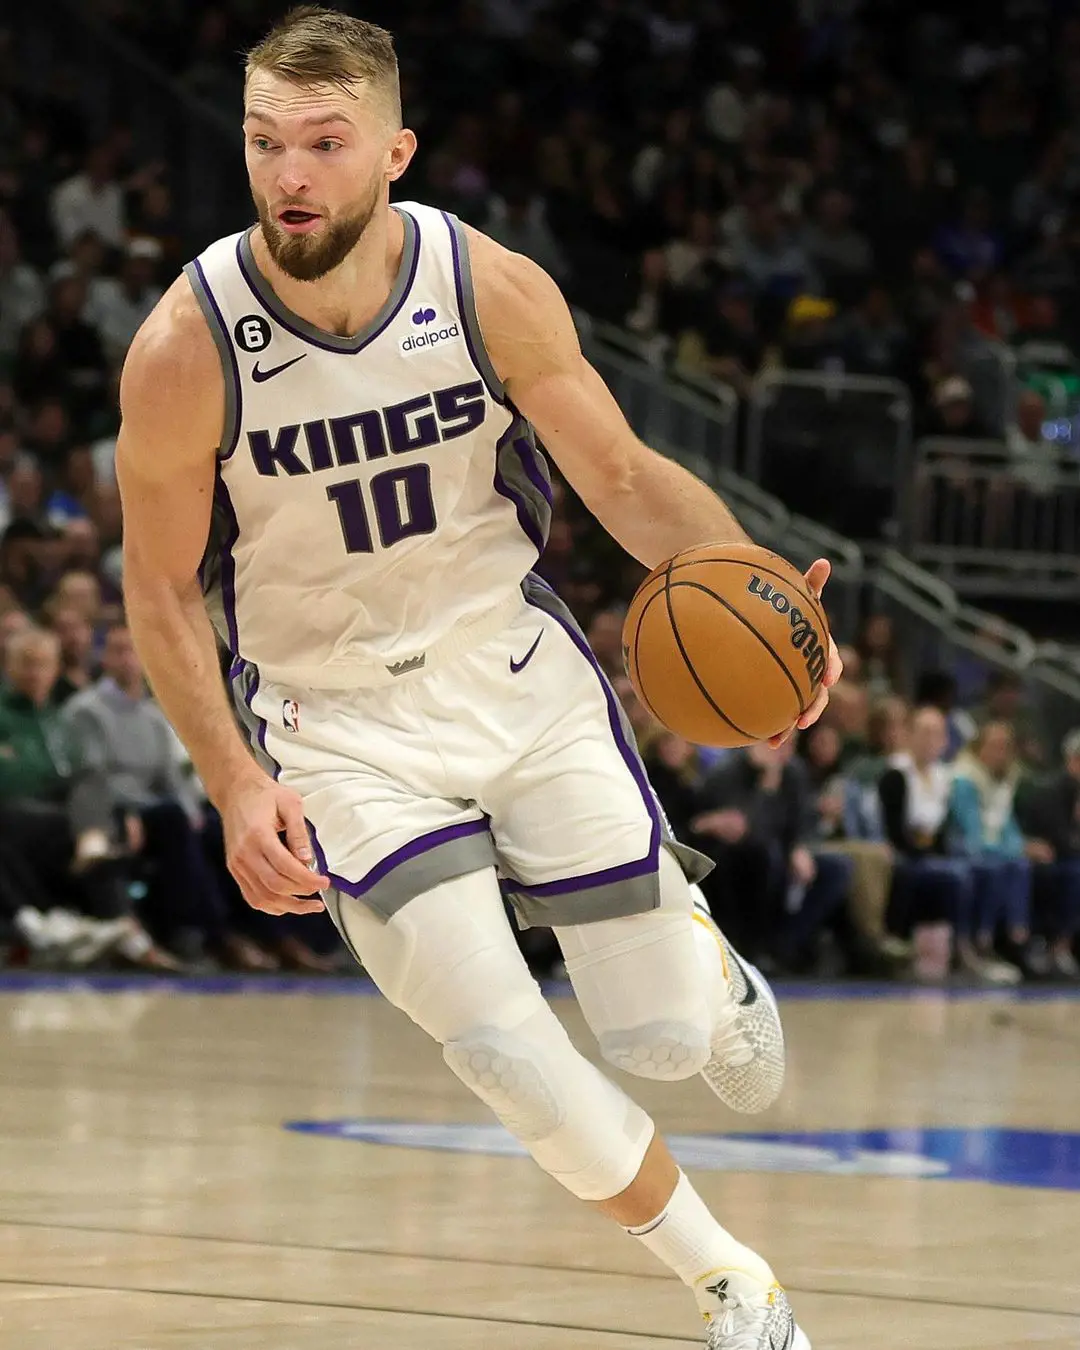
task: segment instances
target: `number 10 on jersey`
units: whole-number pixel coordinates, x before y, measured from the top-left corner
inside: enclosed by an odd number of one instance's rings
[[[436,522],[430,479],[430,465],[414,463],[379,473],[369,481],[366,494],[362,480],[350,479],[327,487],[327,497],[336,504],[347,553],[353,554],[374,552],[371,520],[373,516],[381,547],[389,548],[409,537],[434,533]]]

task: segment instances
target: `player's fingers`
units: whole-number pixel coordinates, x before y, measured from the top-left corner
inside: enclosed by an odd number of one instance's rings
[[[780,733],[774,735],[768,739],[768,745],[773,748],[777,748],[783,745],[793,734],[799,724],[797,723]]]
[[[277,852],[273,854],[265,844],[263,851],[245,851],[238,855],[239,864],[255,883],[271,894],[281,896],[305,896],[327,887],[330,881],[305,868],[275,839]],[[287,873],[280,861],[285,858],[291,865]]]
[[[232,872],[247,903],[260,911],[277,916],[285,914],[307,914],[321,912],[325,907],[322,900],[314,897],[287,895],[270,890],[250,872],[242,867],[233,867]]]
[[[826,559],[817,559],[806,572],[805,577],[808,587],[814,597],[820,600],[823,589],[831,574],[831,563]]]
[[[818,720],[829,701],[829,688],[823,684],[819,688],[818,693],[811,705],[798,719],[796,725],[800,729],[805,729]]]
[[[837,683],[843,673],[844,666],[837,647],[831,636],[829,642],[829,652],[827,665],[823,680],[824,688],[829,689]]]
[[[305,865],[310,864],[314,859],[307,820],[303,811],[302,799],[296,793],[284,792],[278,798],[277,807],[280,820],[285,833],[285,845],[295,858]]]
[[[305,866],[279,838],[276,832],[253,831],[238,844],[236,855],[241,864],[252,872],[258,880],[274,893],[287,894],[306,894],[329,887],[329,879]]]

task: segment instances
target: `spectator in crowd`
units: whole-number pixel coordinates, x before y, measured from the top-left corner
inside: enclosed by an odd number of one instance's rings
[[[849,756],[847,771],[853,780],[861,786],[876,789],[881,777],[891,765],[894,757],[908,750],[911,710],[905,699],[896,694],[872,703],[867,720],[866,750]]]
[[[967,929],[970,913],[971,871],[966,859],[955,856],[952,838],[952,772],[944,759],[947,743],[946,717],[936,708],[923,705],[912,714],[908,750],[895,754],[877,786],[886,836],[896,852],[896,907],[907,914],[914,939],[916,978],[926,981],[944,980],[951,968],[953,931]],[[988,979],[996,973],[988,964],[984,972]]]
[[[801,747],[816,800],[815,849],[818,855],[833,854],[851,861],[848,915],[854,936],[853,967],[872,973],[891,973],[906,967],[911,957],[911,945],[889,932],[888,909],[892,890],[893,850],[884,837],[877,792],[845,773],[841,767],[842,742],[836,727],[818,722],[803,735]]]
[[[129,898],[103,837],[93,830],[76,836],[69,823],[68,806],[72,777],[77,767],[77,750],[51,699],[60,666],[60,645],[56,634],[30,627],[9,640],[5,654],[5,685],[0,694],[0,872],[12,879],[23,899],[20,930],[32,949],[56,947],[74,964],[84,964],[112,951],[134,965],[151,970],[176,969],[178,965],[153,944],[131,910]],[[60,907],[62,926],[47,916]]]
[[[48,625],[58,638],[60,647],[61,670],[52,692],[52,700],[58,706],[63,705],[69,698],[90,686],[96,679],[98,674],[94,648],[94,630],[81,611],[71,607],[53,606]]]
[[[1073,729],[1065,738],[1062,745],[1063,767],[1032,787],[1017,804],[1020,822],[1028,838],[1028,855],[1035,865],[1036,892],[1042,891],[1046,899],[1045,916],[1040,925],[1048,973],[1074,979],[1080,977],[1080,968],[1073,948],[1080,926],[1080,729]]]
[[[118,623],[107,630],[102,660],[103,678],[69,699],[62,715],[76,749],[77,763],[69,809],[77,834],[97,830],[153,869],[146,911],[152,930],[190,959],[201,957],[204,939],[214,954],[233,968],[258,971],[273,968],[265,954],[248,938],[231,930],[225,897],[202,844],[203,813],[193,791],[181,773],[168,723],[147,690],[141,664],[127,627]]]
[[[111,143],[103,142],[91,148],[85,158],[82,170],[59,185],[54,192],[51,203],[52,225],[61,248],[66,250],[85,230],[91,230],[109,247],[119,249],[124,243],[126,232],[126,210],[123,186],[118,180],[115,149]]]
[[[121,361],[135,334],[161,298],[162,290],[156,279],[156,270],[162,255],[161,245],[154,238],[138,237],[127,242],[119,276],[102,278],[96,294],[88,305],[88,318],[100,336],[107,358],[113,362]]]
[[[697,841],[717,860],[716,870],[703,884],[714,918],[751,960],[798,970],[816,968],[826,956],[823,939],[826,927],[834,924],[850,890],[851,860],[829,853],[814,854],[814,803],[804,763],[793,757],[794,739],[776,748],[759,742],[724,759],[703,782],[699,796],[701,810],[691,823]]]
[[[1028,965],[1027,947],[1031,933],[1031,868],[1014,807],[1021,772],[1012,724],[999,720],[989,720],[982,725],[971,747],[958,759],[952,787],[951,808],[960,847],[972,863],[973,892],[970,923],[957,933],[958,954],[962,966],[977,976],[1016,983]],[[999,928],[1004,932],[1012,962],[1000,961],[994,950]]]
[[[586,629],[586,637],[597,660],[609,678],[616,678],[624,673],[622,650],[622,630],[627,607],[619,604],[596,611]]]
[[[856,649],[862,661],[862,678],[867,687],[871,701],[883,699],[900,691],[905,683],[900,651],[891,617],[886,613],[874,612],[867,615],[860,626]]]
[[[914,699],[917,706],[937,707],[945,719],[947,739],[944,757],[949,761],[954,760],[959,752],[974,739],[977,728],[976,721],[968,710],[960,706],[958,683],[954,674],[946,671],[930,670],[921,673],[916,682]]]
[[[41,277],[30,264],[22,260],[19,237],[8,213],[0,208],[0,363],[6,364],[14,355],[18,346],[20,334],[28,324],[42,313],[45,303],[45,292]]]
[[[1017,751],[1025,766],[1038,769],[1045,761],[1045,737],[1038,717],[1025,698],[1023,680],[1016,673],[1006,670],[994,670],[987,680],[983,701],[974,713],[977,724],[995,721],[1009,724],[1015,737]]]
[[[949,375],[938,383],[933,391],[931,409],[924,428],[924,435],[960,439],[986,439],[989,433],[976,408],[973,389],[969,381],[961,375]]]

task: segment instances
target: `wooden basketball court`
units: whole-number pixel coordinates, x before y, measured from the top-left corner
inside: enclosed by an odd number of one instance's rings
[[[8,975],[1,981],[0,1344],[4,1350],[465,1350],[682,1350],[704,1340],[687,1293],[635,1243],[566,1195],[525,1159],[509,1155],[486,1113],[444,1068],[438,1049],[359,981],[322,984],[38,980]],[[855,998],[792,990],[782,1003],[790,1046],[789,1081],[780,1103],[760,1119],[730,1116],[698,1080],[668,1088],[621,1079],[679,1141],[695,1182],[725,1224],[772,1260],[817,1350],[1076,1350],[1080,1343],[1080,1002],[1059,995],[962,997],[880,991]],[[581,1047],[590,1041],[573,1003],[555,1001]]]

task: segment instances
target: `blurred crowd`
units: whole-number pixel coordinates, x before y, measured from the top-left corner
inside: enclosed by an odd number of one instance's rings
[[[544,265],[582,309],[635,331],[667,359],[743,391],[765,366],[900,377],[916,392],[921,433],[1006,438],[1019,468],[1038,476],[1045,450],[1070,438],[1080,343],[1080,19],[1051,0],[1010,0],[968,13],[875,0],[802,0],[755,7],[710,0],[414,0],[361,6],[398,33],[407,115],[422,148],[402,191],[448,208]],[[219,824],[147,692],[123,621],[119,504],[114,471],[118,373],[132,336],[185,260],[209,241],[193,235],[167,145],[148,158],[130,125],[88,136],[78,76],[34,84],[0,31],[0,889],[0,946],[18,956],[80,964],[105,958],[161,969],[212,963],[246,969],[332,969],[341,957],[327,924],[260,924],[227,876]],[[941,978],[952,963],[979,980],[1074,974],[1080,906],[1080,743],[1048,746],[1022,704],[1019,686],[1001,677],[965,712],[949,672],[928,672],[919,689],[898,686],[887,619],[872,615],[824,724],[794,745],[715,754],[663,734],[634,702],[619,661],[620,608],[642,574],[563,491],[542,570],[575,611],[617,682],[675,829],[719,861],[706,893],[719,919],[761,962],[792,971],[854,970]],[[153,60],[190,95],[240,121],[240,52],[285,6],[260,0],[87,0],[81,11]],[[972,374],[1009,348],[1025,388],[1008,419]],[[549,942],[526,934],[537,968],[551,966]]]

